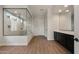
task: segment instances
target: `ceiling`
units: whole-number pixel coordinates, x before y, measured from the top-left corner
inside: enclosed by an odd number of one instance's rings
[[[71,10],[69,11],[73,13],[73,9],[74,11],[73,6],[69,5],[67,6],[69,7],[64,7],[64,5],[29,5],[29,8],[32,14],[32,16],[44,16],[49,8],[50,9],[52,10],[52,13],[59,13],[58,10],[61,9],[63,14],[65,11],[65,10],[69,9],[67,10]],[[5,8],[12,13],[14,13],[17,15],[21,15],[21,18],[22,16],[25,20],[26,18],[27,12],[26,8]],[[15,12],[16,10],[16,13]]]
[[[66,10],[70,10],[68,11],[72,13],[74,12],[73,6],[72,5],[68,5],[68,7],[64,7],[64,5],[53,5],[52,8],[52,13],[60,13],[57,11],[62,10],[61,14],[62,13],[65,13]]]
[[[37,16],[42,15],[40,16],[45,15],[45,12],[47,12],[48,7],[49,8],[51,8],[53,14],[54,13],[59,13],[58,10],[61,9],[63,14],[65,11],[66,10],[68,10],[73,13],[73,9],[74,11],[73,6],[69,5],[67,6],[69,7],[64,7],[64,5],[30,5],[29,7],[34,17],[35,16],[39,15]]]
[[[31,11],[33,16],[39,16],[42,15],[40,16],[44,15],[47,9],[48,5],[30,5],[29,7]]]

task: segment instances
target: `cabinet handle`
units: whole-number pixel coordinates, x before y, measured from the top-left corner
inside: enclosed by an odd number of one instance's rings
[[[77,38],[73,39],[78,42],[79,42],[79,39]]]

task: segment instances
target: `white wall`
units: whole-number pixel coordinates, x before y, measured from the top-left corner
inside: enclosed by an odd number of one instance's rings
[[[74,29],[75,33],[74,34],[74,38],[78,38],[79,40],[79,5],[75,5],[74,8]],[[79,42],[75,41],[74,42],[74,53],[79,54]]]
[[[52,13],[52,10],[50,6],[48,9],[47,20],[48,24],[47,22],[47,30],[48,28],[47,33],[47,39],[50,40],[54,40],[54,31],[59,30],[59,15],[54,13]]]
[[[47,23],[48,25],[47,20],[47,12],[45,12],[44,21],[44,34],[46,38],[47,36],[47,29],[48,31],[47,27]]]
[[[33,33],[35,36],[40,35],[44,35],[44,16],[36,16],[34,17],[33,18]]]
[[[0,6],[0,42],[2,42],[3,38],[3,26],[2,28],[3,24],[3,13],[2,6]]]
[[[45,35],[46,36],[48,40],[54,40],[54,32],[55,30],[59,30],[59,14],[55,14],[55,12],[53,15],[51,7],[48,7],[47,12],[46,14],[41,17],[42,16],[37,16],[33,18],[33,34],[36,35]]]
[[[3,24],[3,13],[2,6],[0,6],[0,36],[3,36],[3,26],[2,28]]]
[[[47,36],[48,40],[54,40],[54,31],[59,30],[59,24],[58,26],[59,22],[59,16],[55,14],[53,14],[50,18],[49,16],[48,23],[48,27]]]

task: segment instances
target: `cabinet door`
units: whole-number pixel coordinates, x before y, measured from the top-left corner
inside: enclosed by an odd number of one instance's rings
[[[68,35],[67,34],[66,44],[66,48],[72,53],[74,53],[74,36]]]
[[[54,32],[54,38],[57,42],[58,40],[57,35],[58,37],[57,32]]]
[[[65,34],[61,33],[61,40],[60,38],[61,44],[65,47],[66,46],[66,42],[65,38],[66,38]]]
[[[58,43],[60,40],[60,34],[58,32],[54,32],[54,38]]]
[[[59,43],[61,44],[61,40],[62,36],[61,38],[61,33],[56,34],[58,35],[57,38]]]
[[[65,39],[65,35],[63,33],[55,32],[54,31],[54,36],[55,40],[61,44],[61,45],[65,46],[66,45],[65,41],[66,43]]]

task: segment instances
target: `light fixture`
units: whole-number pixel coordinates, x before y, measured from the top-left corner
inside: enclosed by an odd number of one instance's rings
[[[63,11],[61,9],[57,11],[60,13]]]
[[[65,10],[65,12],[69,12],[69,10]]]
[[[64,7],[68,7],[68,5],[64,5]]]
[[[24,20],[21,20],[21,24],[23,21]]]
[[[17,11],[15,11],[13,12],[17,14]]]

